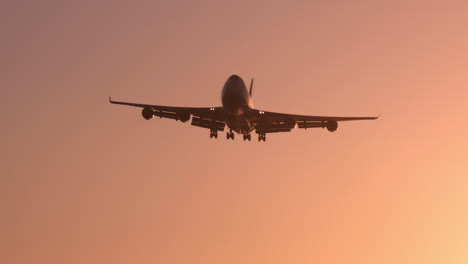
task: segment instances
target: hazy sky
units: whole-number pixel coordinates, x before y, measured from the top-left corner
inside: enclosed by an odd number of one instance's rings
[[[0,162],[0,263],[205,263],[468,263],[468,105],[468,4],[464,1],[167,1],[47,1],[7,0],[0,4],[1,157]],[[108,104],[108,95],[117,100],[180,106],[219,106],[222,85],[231,74],[239,74],[246,82],[255,77],[254,106],[264,110],[313,115],[373,115],[384,112],[380,120],[342,123],[334,134],[318,128],[268,135],[266,143],[237,140],[210,139],[208,130],[165,119],[143,120],[139,109]]]

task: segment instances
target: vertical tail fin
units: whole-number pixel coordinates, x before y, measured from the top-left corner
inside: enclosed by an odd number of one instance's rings
[[[252,77],[251,81],[249,93],[250,97],[252,97],[253,85],[253,79]]]

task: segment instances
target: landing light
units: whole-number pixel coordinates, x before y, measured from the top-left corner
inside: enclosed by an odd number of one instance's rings
[[[216,109],[214,108],[210,108],[211,111],[214,111]]]
[[[259,111],[259,114],[264,114],[264,111]]]

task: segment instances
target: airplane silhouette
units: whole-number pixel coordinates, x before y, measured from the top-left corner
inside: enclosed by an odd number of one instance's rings
[[[244,140],[251,140],[251,132],[255,131],[258,135],[258,141],[266,141],[266,133],[289,132],[296,126],[301,129],[314,128],[327,128],[328,131],[333,132],[337,130],[338,126],[338,122],[344,121],[363,120],[373,120],[378,119],[380,115],[375,117],[344,117],[295,115],[271,112],[254,109],[252,102],[253,78],[251,81],[249,92],[244,82],[238,75],[231,75],[226,82],[222,90],[222,106],[216,107],[181,107],[153,105],[114,101],[109,97],[110,103],[130,106],[142,108],[142,115],[147,121],[154,116],[162,118],[174,119],[179,121],[186,122],[192,118],[191,125],[208,129],[210,129],[210,138],[218,138],[218,131],[224,131],[226,124],[230,130],[226,134],[227,139],[234,139],[234,132],[242,134]]]

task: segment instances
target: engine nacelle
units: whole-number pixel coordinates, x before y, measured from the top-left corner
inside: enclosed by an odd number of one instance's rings
[[[186,111],[182,111],[177,113],[177,119],[181,121],[182,122],[186,122],[190,120],[191,116],[192,115],[188,112]]]
[[[338,126],[338,125],[337,121],[331,120],[326,122],[326,127],[328,131],[333,132],[337,130]]]
[[[144,119],[149,120],[153,117],[154,113],[153,109],[149,107],[144,107],[142,111],[142,115]]]

